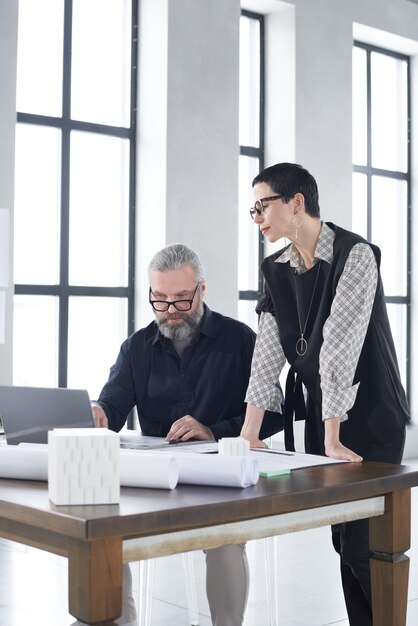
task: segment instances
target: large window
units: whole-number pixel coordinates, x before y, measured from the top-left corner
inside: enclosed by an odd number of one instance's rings
[[[134,206],[137,1],[131,0],[19,0],[16,154],[15,176],[14,274],[15,290],[14,313],[14,384],[87,388],[92,398],[96,397],[107,377],[122,340],[133,330]]]
[[[240,155],[239,160],[239,240],[238,255],[239,318],[256,330],[258,321],[255,311],[256,302],[261,294],[262,280],[259,268],[264,252],[263,241],[258,229],[251,220],[249,210],[252,203],[251,180],[264,168],[264,16],[246,11],[242,11],[240,22],[240,75],[239,126]]]
[[[409,388],[410,321],[410,162],[409,139],[410,130],[409,119],[409,58],[397,53],[356,42],[353,51],[353,229],[380,247],[382,254],[381,271],[391,325],[396,347],[402,379],[407,389]]]

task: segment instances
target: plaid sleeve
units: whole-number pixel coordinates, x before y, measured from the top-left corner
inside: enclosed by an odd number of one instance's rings
[[[252,362],[250,379],[246,397],[246,402],[269,411],[281,412],[282,395],[279,383],[279,379],[280,373],[285,363],[285,357],[281,344],[277,324],[272,314],[265,312],[261,313],[258,331]]]
[[[264,291],[257,303],[256,310],[257,314],[260,314],[264,312],[267,312],[274,316],[275,315],[273,303],[267,285],[265,285]]]
[[[369,323],[376,291],[378,274],[376,261],[370,245],[360,243],[353,247],[348,257],[337,287],[330,313],[323,330],[323,343],[319,357],[322,395],[322,418],[326,419],[338,416],[343,420],[347,419],[347,412],[354,404],[359,383],[353,386],[353,380]]]

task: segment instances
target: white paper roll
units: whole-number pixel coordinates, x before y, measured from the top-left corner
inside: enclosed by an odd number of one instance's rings
[[[133,450],[121,450],[120,457],[120,486],[127,486],[151,488],[171,489],[175,488],[178,482],[179,472],[178,465],[173,456],[163,453],[143,453]],[[0,446],[0,477],[5,478],[48,481],[48,444],[23,444],[16,446]]]
[[[0,446],[0,477],[6,478],[47,481],[48,476],[48,449],[46,444],[34,447],[28,446]]]
[[[257,483],[259,478],[258,464],[257,460],[246,456],[225,456],[214,454],[184,453],[186,454],[176,453],[175,458],[179,465],[179,483],[219,486],[240,487],[247,487]]]
[[[225,456],[216,454],[182,453],[171,455],[167,452],[140,451],[123,449],[120,458],[120,474],[121,486],[172,489],[179,483],[207,485],[210,486],[245,487],[257,484],[259,476],[258,461],[253,457]],[[48,481],[48,444],[23,444],[16,446],[0,446],[0,477],[5,478]]]
[[[165,453],[143,453],[133,450],[121,450],[120,459],[120,474],[121,486],[173,489],[177,486],[179,475],[179,469],[178,464],[173,457]]]

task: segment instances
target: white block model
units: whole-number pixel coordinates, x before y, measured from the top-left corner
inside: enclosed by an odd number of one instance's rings
[[[77,428],[72,429],[55,429],[48,432],[48,487],[50,500],[57,505],[98,504],[110,504],[119,503],[120,497],[120,470],[119,466],[120,450],[119,435],[107,429],[101,428]]]
[[[244,456],[249,455],[250,451],[250,443],[247,439],[240,437],[225,437],[220,439],[218,443],[218,453],[224,455],[240,456]]]

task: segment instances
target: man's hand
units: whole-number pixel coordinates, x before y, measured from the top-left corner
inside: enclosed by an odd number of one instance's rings
[[[104,411],[101,406],[96,403],[91,403],[91,406],[95,427],[104,428],[108,428],[108,419]]]
[[[340,417],[336,417],[324,420],[325,430],[325,452],[326,456],[340,460],[347,460],[353,462],[362,462],[362,457],[343,445],[339,439],[340,421]]]
[[[214,441],[214,437],[211,430],[190,415],[186,415],[174,422],[171,427],[166,437],[167,441],[175,440],[182,441],[188,441],[193,439],[198,440],[207,440]]]

